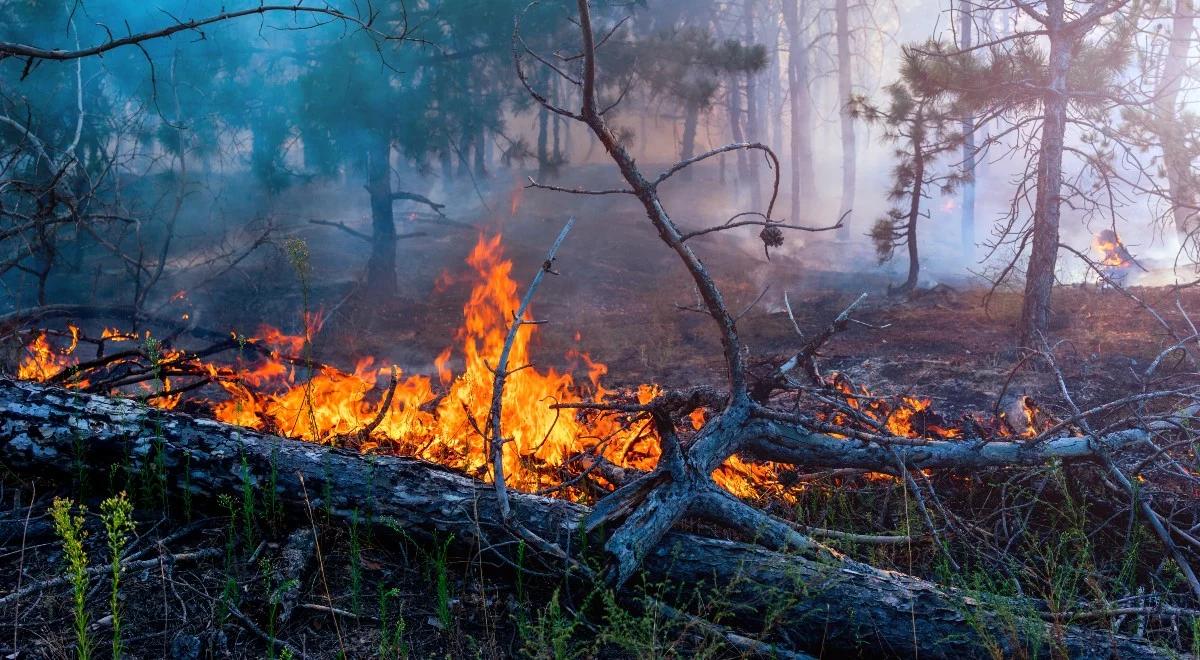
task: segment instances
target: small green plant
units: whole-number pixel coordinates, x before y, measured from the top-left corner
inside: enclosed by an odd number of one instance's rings
[[[1193,617],[1191,621],[1192,655],[1196,657],[1200,657],[1200,617]]]
[[[241,517],[243,525],[243,540],[244,548],[248,553],[254,545],[256,516],[254,486],[247,458],[242,454],[241,459],[242,494],[241,507]]]
[[[556,589],[546,607],[536,612],[530,620],[524,621],[525,617],[520,617],[517,622],[518,632],[522,641],[522,656],[541,660],[567,660],[588,655],[585,649],[575,648],[572,642],[576,637],[575,633],[581,622],[578,617],[568,616],[561,605],[559,591]]]
[[[120,582],[122,572],[121,561],[129,536],[136,529],[132,517],[132,505],[123,491],[101,502],[101,515],[105,530],[110,558],[111,580],[110,603],[112,634],[112,653],[114,660],[122,657],[123,648],[121,634],[122,619],[119,596]]]
[[[191,452],[184,450],[184,462],[182,496],[185,521],[192,522],[192,506],[190,476],[191,474]]]
[[[267,557],[262,557],[259,562],[259,567],[263,578],[264,588],[268,604],[268,609],[266,634],[270,641],[266,646],[267,657],[273,660],[276,656],[276,624],[278,617],[278,611],[283,599],[283,594],[294,588],[299,582],[295,579],[289,579],[278,585],[274,583],[275,568]],[[285,646],[279,657],[288,657],[289,649]]]
[[[217,618],[223,622],[228,615],[230,606],[236,604],[238,593],[238,585],[235,575],[235,561],[237,506],[233,498],[226,494],[218,495],[218,504],[226,510],[229,522],[226,531],[226,541],[224,567],[225,572],[224,581],[220,597]]]
[[[73,618],[76,641],[76,656],[81,660],[86,660],[91,657],[91,642],[88,636],[88,616],[86,608],[86,599],[88,588],[88,559],[84,545],[86,534],[84,527],[84,514],[86,510],[82,505],[78,514],[73,514],[74,503],[70,499],[56,498],[53,502],[50,511],[55,531],[62,543],[68,576],[72,588]]]
[[[147,359],[150,363],[156,379],[162,380],[162,369],[161,369],[163,354],[161,341],[151,336],[147,333],[143,341],[143,348]]]
[[[406,630],[406,623],[403,613],[403,603],[399,599],[401,592],[395,588],[380,591],[379,603],[380,639],[378,652],[379,658],[392,658],[407,659],[409,654],[404,637]]]
[[[312,341],[318,329],[317,316],[310,313],[310,286],[312,270],[311,255],[307,243],[298,238],[291,238],[285,244],[285,250],[289,262],[295,271],[300,282],[302,297],[302,319],[305,342],[302,351],[302,356],[306,359],[311,359]],[[315,434],[318,427],[312,400],[311,368],[305,383],[303,413],[307,414],[309,426]]]
[[[87,448],[83,434],[76,430],[72,430],[73,458],[72,466],[74,475],[74,489],[77,496],[82,499],[86,497],[87,473],[87,469],[86,452]]]
[[[449,578],[448,571],[448,552],[453,536],[448,536],[445,541],[435,548],[435,553],[432,558],[432,568],[434,576],[436,599],[436,613],[438,620],[444,629],[450,629],[452,618],[450,607]]]
[[[270,459],[270,468],[268,488],[264,495],[264,506],[270,527],[272,532],[278,533],[279,524],[283,517],[281,504],[278,495],[278,445],[272,448]]]
[[[524,539],[520,539],[518,543],[516,562],[517,567],[516,580],[516,589],[518,602],[522,604],[526,602],[524,579],[524,568],[526,549],[526,543]]]
[[[350,545],[349,549],[350,557],[349,575],[350,579],[352,611],[355,615],[360,615],[360,610],[362,587],[362,570],[359,513],[357,507],[351,514],[350,539]]]

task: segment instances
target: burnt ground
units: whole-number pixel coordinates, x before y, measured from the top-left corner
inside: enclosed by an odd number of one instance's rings
[[[428,235],[400,243],[400,301],[381,301],[352,284],[365,258],[362,243],[325,228],[300,227],[298,233],[313,249],[312,306],[332,313],[316,344],[317,356],[348,368],[364,354],[395,363],[410,372],[432,373],[432,359],[454,341],[471,283],[464,260],[480,233],[502,233],[505,255],[514,261],[513,276],[523,291],[568,214],[579,219],[555,266],[562,276],[548,278],[536,297],[533,316],[550,322],[539,329],[533,353],[539,365],[567,369],[580,365],[564,356],[575,348],[609,365],[609,386],[656,382],[668,387],[722,383],[718,338],[706,316],[679,308],[697,305],[695,291],[677,258],[661,243],[634,202],[620,197],[582,198],[560,193],[521,189],[515,179],[494,182],[493,211],[471,215],[475,229],[402,219],[399,232],[422,231]],[[990,409],[1003,391],[1053,399],[1058,392],[1045,365],[1033,360],[1009,376],[1021,358],[1014,339],[1021,298],[1019,291],[1002,289],[990,296],[979,280],[937,271],[938,263],[925,264],[927,286],[934,278],[941,284],[911,300],[886,296],[887,284],[900,278],[877,264],[871,248],[842,234],[789,233],[786,244],[766,260],[754,226],[695,239],[694,247],[721,285],[732,309],[741,310],[763,295],[738,324],[754,360],[783,360],[801,344],[782,305],[785,291],[802,330],[808,335],[822,328],[863,291],[870,295],[853,316],[877,328],[854,325],[825,346],[822,364],[881,394],[910,393],[933,398],[948,413]],[[1130,370],[1141,371],[1173,339],[1143,307],[1115,291],[1075,285],[1057,288],[1051,341],[1081,403],[1113,398],[1138,385]],[[226,278],[198,305],[208,310],[203,325],[248,329],[265,322],[295,331],[301,314],[299,283],[278,253],[239,276]],[[722,222],[725,188],[699,182],[665,198],[685,230]],[[1200,291],[1137,287],[1134,279],[1130,290],[1158,311],[1180,337],[1192,334],[1175,305],[1200,315]],[[519,196],[518,213],[510,213],[512,195]],[[561,185],[587,185],[582,175]],[[828,224],[829,219],[814,218],[806,224]]]
[[[637,657],[649,647],[628,644],[636,631],[656,630],[665,655],[688,656],[694,639],[652,620],[620,613],[578,593],[561,598],[569,607],[552,617],[548,608],[557,584],[517,581],[510,569],[482,564],[473,553],[439,556],[438,545],[385,543],[317,523],[323,561],[297,574],[300,603],[289,621],[271,632],[272,594],[286,578],[279,569],[288,529],[277,528],[264,513],[246,533],[235,500],[232,518],[219,511],[185,513],[177,502],[163,507],[152,489],[131,492],[141,519],[133,549],[162,562],[127,574],[123,591],[127,647],[130,657],[262,657],[270,654],[264,636],[273,633],[310,657],[376,657],[385,630],[399,631],[409,657],[535,657],[564,633],[582,657]],[[986,291],[962,279],[908,301],[885,296],[889,273],[876,267],[868,249],[836,237],[795,236],[767,262],[752,227],[695,241],[735,310],[744,309],[770,284],[770,289],[739,324],[754,359],[781,360],[800,344],[781,302],[786,290],[803,333],[814,334],[863,291],[871,295],[854,317],[877,328],[854,326],[828,343],[820,363],[879,393],[933,397],[937,409],[948,415],[991,409],[1002,397],[1029,394],[1052,412],[1063,412],[1051,373],[1035,360],[1024,361],[1013,340],[1020,294],[1001,290],[984,305]],[[575,348],[609,365],[609,386],[655,382],[670,387],[722,383],[718,340],[705,316],[678,307],[696,304],[685,274],[629,200],[581,198],[524,190],[516,215],[509,212],[509,186],[497,183],[496,212],[478,214],[473,224],[486,231],[500,231],[519,286],[525,287],[568,212],[580,218],[559,257],[560,277],[549,278],[536,299],[534,316],[551,321],[540,329],[533,353],[541,366],[580,367],[564,355]],[[317,358],[349,368],[357,357],[370,354],[414,372],[432,372],[432,358],[453,341],[470,282],[446,283],[442,273],[458,274],[479,230],[404,221],[401,230],[429,232],[400,246],[402,300],[377,300],[353,284],[365,258],[363,244],[330,229],[294,224],[292,233],[306,239],[314,256],[309,298],[329,315],[315,348]],[[1148,313],[1118,293],[1089,287],[1059,287],[1053,336],[1060,362],[1081,405],[1109,400],[1141,387],[1136,377],[1172,339]],[[62,575],[62,553],[44,512],[52,494],[70,495],[98,510],[98,499],[121,486],[102,474],[73,485],[39,485],[32,507],[30,484],[5,477],[0,495],[0,596]],[[264,322],[295,332],[302,309],[301,286],[280,250],[270,252],[190,296],[185,304],[205,328],[251,330]],[[73,656],[68,589],[54,585],[0,607],[0,652],[7,657],[50,658]],[[861,513],[831,518],[833,495],[792,511],[810,524],[849,524],[870,533],[900,525],[892,498],[863,490]],[[670,202],[681,224],[697,228],[720,218],[719,193],[700,186]],[[1174,303],[1200,314],[1200,291],[1133,288],[1183,335],[1190,334]],[[873,547],[861,554],[878,564],[933,576],[932,555],[913,556]],[[99,654],[107,648],[107,582],[96,577],[88,600]],[[106,556],[96,515],[89,514],[91,556],[97,564]],[[168,557],[203,549],[221,549],[217,556],[193,562]],[[587,624],[571,629],[575,611],[588,614]],[[381,593],[395,597],[382,612]]]

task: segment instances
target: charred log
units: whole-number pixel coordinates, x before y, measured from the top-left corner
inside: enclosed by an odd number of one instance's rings
[[[267,435],[215,422],[138,406],[132,402],[0,378],[0,463],[17,475],[66,478],[80,464],[105,475],[111,465],[152,461],[164,471],[162,482],[172,496],[189,495],[195,505],[215,506],[218,495],[239,492],[248,478],[259,491],[273,482],[283,513],[303,522],[310,508],[327,511],[332,521],[346,523],[359,511],[373,511],[367,522],[382,536],[399,529],[412,536],[452,533],[458,541],[502,552],[516,544],[496,544],[508,535],[493,488],[435,465],[401,457],[361,455]],[[720,596],[733,604],[727,626],[782,646],[831,654],[879,654],[936,658],[1027,655],[1052,648],[1054,653],[1073,657],[1158,657],[1167,655],[1142,640],[999,613],[1030,611],[1010,602],[999,608],[985,596],[940,588],[926,581],[843,559],[822,561],[774,552],[752,545],[669,531],[650,551],[642,567],[648,578],[686,586],[691,597]],[[510,502],[513,517],[526,528],[565,547],[578,547],[578,528],[590,510],[576,504],[512,492]],[[740,506],[737,499],[708,495],[699,502],[713,508]]]

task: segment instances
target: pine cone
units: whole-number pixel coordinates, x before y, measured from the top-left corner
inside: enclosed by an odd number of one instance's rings
[[[784,241],[784,236],[783,232],[780,228],[768,225],[762,229],[759,236],[766,248],[778,247],[782,245]]]

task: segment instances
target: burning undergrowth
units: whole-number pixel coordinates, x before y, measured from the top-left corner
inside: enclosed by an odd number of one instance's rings
[[[266,326],[251,336],[233,332],[203,348],[183,348],[186,323],[161,336],[107,328],[92,335],[73,322],[64,330],[39,329],[27,339],[17,376],[80,390],[137,397],[156,407],[209,416],[225,422],[302,440],[427,459],[488,481],[491,471],[484,429],[492,394],[492,375],[519,293],[499,236],[482,236],[465,261],[472,286],[454,342],[435,358],[435,375],[408,374],[364,356],[349,371],[318,362],[308,354],[322,318],[306,313],[303,333],[294,336]],[[612,487],[615,474],[652,469],[660,456],[653,420],[635,409],[664,394],[656,384],[610,390],[603,382],[609,368],[580,350],[567,353],[568,370],[536,367],[529,347],[539,326],[528,323],[519,333],[510,355],[510,370],[503,396],[504,465],[510,486],[529,491],[559,491],[575,499],[586,497],[590,486]],[[813,386],[789,391],[795,410],[811,411],[812,429],[854,442],[857,434],[879,434],[919,442],[927,439],[983,442],[998,438],[1035,438],[1054,423],[1025,398],[1012,411],[950,419],[936,412],[929,398],[879,396],[838,373]],[[717,482],[738,496],[790,498],[789,489],[772,464],[749,463],[733,457],[718,471]],[[700,403],[678,414],[677,430],[684,438],[702,427],[711,411]],[[586,402],[605,404],[616,410],[581,410],[569,406]]]

